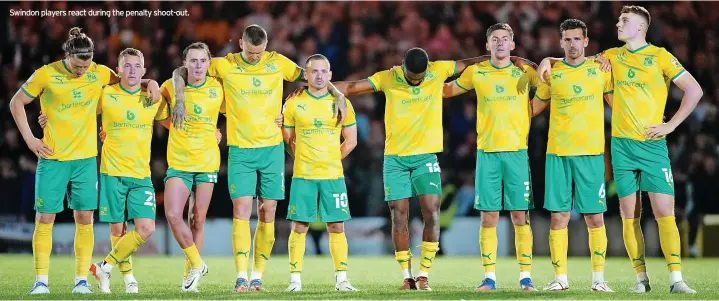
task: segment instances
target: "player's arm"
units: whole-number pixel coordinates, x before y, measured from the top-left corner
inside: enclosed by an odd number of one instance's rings
[[[341,93],[347,96],[359,95],[363,94],[372,93],[377,91],[372,84],[368,79],[361,79],[363,80],[352,81],[348,81],[336,82],[334,85],[337,90]]]
[[[171,95],[166,85],[162,85],[164,86],[160,90],[162,98],[162,102],[158,109],[158,114],[155,116],[160,116],[165,118],[156,118],[156,121],[164,127],[169,130],[172,123],[172,120],[170,106]]]
[[[537,90],[534,97],[530,102],[531,111],[529,116],[533,117],[539,115],[547,106],[551,100],[551,83],[541,83],[537,86]]]
[[[356,125],[357,124],[342,128],[342,135],[344,139],[342,143],[340,148],[341,154],[341,158],[344,159],[348,156],[357,145],[357,127]]]
[[[608,93],[603,95],[604,97],[605,102],[609,105],[610,108],[613,108],[613,93]]]
[[[465,69],[460,76],[460,77],[453,81],[448,83],[445,83],[443,87],[443,98],[447,98],[452,97],[463,94],[469,91],[473,87],[472,78],[472,74],[475,69],[474,65],[471,65]]]
[[[295,148],[295,139],[296,141],[295,132],[295,123],[294,112],[295,106],[293,97],[289,97],[286,101],[284,105],[282,110],[283,120],[282,133],[285,146],[287,152],[294,158]]]
[[[185,121],[186,115],[185,105],[184,90],[187,80],[188,75],[188,71],[186,67],[182,66],[175,69],[172,74],[172,81],[174,89],[175,97],[175,105],[171,109],[172,122],[178,130]]]
[[[677,78],[675,78],[674,82],[684,93],[679,109],[666,124],[656,125],[650,125],[651,130],[648,131],[647,136],[651,138],[657,138],[662,137],[672,132],[692,113],[703,95],[703,91],[700,85],[692,75],[685,71]]]
[[[285,145],[286,150],[294,159],[295,145],[295,131],[294,127],[283,126],[282,130],[283,138]]]
[[[47,85],[47,74],[44,66],[36,71],[16,93],[12,98],[9,104],[11,114],[21,134],[29,149],[39,157],[48,157],[53,155],[53,150],[39,139],[34,136],[30,128],[27,118],[26,111],[24,107],[31,102],[42,93]]]

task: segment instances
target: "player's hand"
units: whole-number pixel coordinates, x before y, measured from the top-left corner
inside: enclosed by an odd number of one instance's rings
[[[551,62],[549,58],[544,58],[541,62],[537,70],[539,77],[540,81],[544,82],[545,84],[551,77]]]
[[[47,124],[48,118],[45,114],[41,112],[38,118],[38,122],[41,127],[42,128],[44,129]]]
[[[283,116],[281,113],[275,120],[276,125],[280,128],[282,127],[283,123]]]
[[[218,128],[216,132],[215,135],[216,133],[217,144],[221,144],[220,143],[222,140],[222,134],[220,130]]]
[[[671,133],[675,130],[675,127],[671,125],[668,123],[661,123],[663,124],[659,124],[651,125],[647,126],[647,131],[645,135],[648,138],[661,138]]]
[[[611,65],[611,63],[609,59],[603,56],[599,55],[596,59],[600,64],[600,70],[605,71],[603,72],[608,72],[612,70]]]
[[[46,158],[52,156],[54,153],[52,149],[41,140],[37,138],[33,137],[31,139],[26,142],[30,150],[39,158]]]
[[[99,137],[101,141],[101,142],[105,142],[104,141],[106,137],[106,132],[103,131],[102,127],[100,127]]]
[[[336,99],[337,103],[335,106],[335,110],[334,114],[337,118],[338,125],[343,124],[345,119],[347,115],[347,107],[346,100],[343,94],[340,94]]]
[[[143,106],[148,107],[155,104],[159,102],[161,98],[160,88],[157,82],[153,80],[149,80],[147,84],[147,93],[143,101]]]
[[[186,116],[186,112],[185,107],[184,100],[177,98],[175,104],[172,109],[171,117],[172,121],[173,124],[176,129],[182,129]]]

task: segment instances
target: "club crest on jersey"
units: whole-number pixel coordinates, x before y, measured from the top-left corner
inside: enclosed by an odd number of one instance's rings
[[[418,95],[421,91],[422,90],[418,87],[411,87],[410,89],[410,93],[413,95]]]
[[[575,94],[578,94],[582,92],[582,90],[581,86],[577,85],[573,85],[573,90]]]
[[[589,77],[593,77],[597,76],[597,72],[596,68],[591,68],[587,69],[587,76]]]
[[[209,94],[210,98],[217,98],[217,93],[216,88],[210,88],[209,90]]]
[[[266,63],[265,66],[267,72],[275,72],[277,69],[275,64],[273,63]]]
[[[252,79],[252,83],[254,87],[260,87],[261,83],[262,84],[261,80],[257,79],[259,78],[253,77]]]
[[[193,110],[195,114],[201,114],[202,112],[203,111],[201,107],[196,104],[193,104]]]
[[[423,79],[428,81],[434,79],[436,77],[434,73],[428,71],[425,75],[425,79]]]
[[[497,93],[503,93],[505,90],[506,89],[502,86],[497,84],[495,87],[496,94]]]
[[[519,69],[515,67],[515,68],[512,69],[512,75],[510,75],[514,78],[519,78],[521,75],[521,73]]]
[[[643,65],[647,67],[652,66],[653,64],[653,57],[650,57],[648,56],[644,58],[644,62]]]
[[[135,119],[135,115],[132,111],[128,110],[126,112],[126,116],[127,120],[131,120],[130,121]]]
[[[627,75],[629,78],[633,78],[637,75],[636,74],[634,70],[630,68],[627,73]]]
[[[87,75],[87,77],[90,82],[94,82],[98,80],[97,79],[96,76],[94,72],[90,72],[86,73]]]
[[[626,60],[626,54],[623,52],[619,53],[617,56],[618,60],[622,61]]]
[[[322,121],[316,118],[314,118],[313,125],[317,128],[321,128],[323,124]]]

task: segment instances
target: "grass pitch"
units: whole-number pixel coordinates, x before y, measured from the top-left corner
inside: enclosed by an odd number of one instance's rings
[[[589,258],[570,257],[568,267],[570,290],[562,292],[541,292],[542,288],[554,277],[549,257],[534,258],[532,276],[538,292],[524,292],[519,290],[518,279],[518,266],[515,259],[510,257],[500,258],[497,263],[498,291],[487,293],[475,293],[474,288],[482,281],[483,273],[479,257],[438,257],[431,272],[430,281],[433,292],[398,291],[402,278],[396,261],[391,257],[349,257],[349,279],[360,292],[335,292],[334,287],[334,276],[331,257],[307,257],[304,263],[302,292],[290,293],[284,291],[289,283],[289,269],[286,255],[278,255],[271,258],[263,278],[267,291],[238,294],[232,291],[236,275],[232,257],[210,257],[204,258],[211,271],[202,280],[199,294],[180,292],[184,259],[180,257],[150,256],[138,256],[134,258],[134,273],[139,283],[140,293],[136,295],[125,294],[123,280],[116,268],[112,280],[112,294],[107,295],[98,293],[96,280],[90,276],[89,282],[97,293],[83,296],[71,294],[74,280],[74,258],[67,256],[53,256],[51,260],[49,284],[51,294],[43,296],[31,296],[27,294],[34,280],[32,255],[0,255],[0,299],[50,300],[65,299],[93,300],[100,299],[128,299],[137,300],[160,299],[260,299],[331,300],[344,299],[367,300],[399,300],[544,299],[641,300],[664,299],[692,299],[719,300],[719,259],[684,259],[682,263],[685,281],[699,293],[695,295],[676,295],[668,293],[668,272],[662,258],[652,258],[647,261],[653,292],[640,295],[628,293],[629,288],[635,283],[635,276],[627,258],[617,257],[608,259],[605,277],[615,294],[602,294],[590,292],[591,266]],[[101,257],[95,257],[93,261],[100,261]],[[415,260],[415,273],[419,263]]]

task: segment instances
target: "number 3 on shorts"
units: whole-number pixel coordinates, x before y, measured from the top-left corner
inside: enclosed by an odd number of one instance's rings
[[[437,173],[440,172],[440,168],[438,163],[426,163],[426,165],[428,168],[430,173],[437,172]]]
[[[338,209],[343,208],[347,208],[348,204],[348,198],[346,193],[341,193],[343,194],[333,194],[334,199],[335,197],[336,204],[336,208]]]

